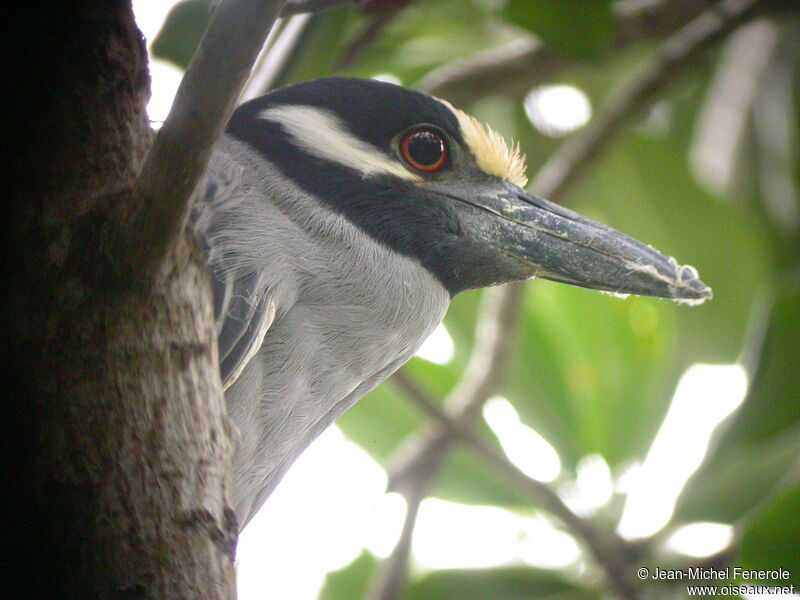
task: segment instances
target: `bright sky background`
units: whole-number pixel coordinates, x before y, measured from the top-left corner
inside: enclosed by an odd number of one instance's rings
[[[314,600],[327,572],[345,567],[365,549],[383,558],[389,554],[399,534],[405,509],[404,500],[395,494],[385,494],[386,475],[382,468],[334,426],[321,436],[296,463],[279,487],[242,535],[238,547],[239,600]],[[510,459],[531,477],[548,483],[558,479],[561,496],[577,513],[588,515],[609,503],[615,493],[628,492],[619,533],[630,540],[656,534],[668,521],[681,488],[700,463],[716,426],[740,404],[748,387],[745,372],[739,365],[694,365],[681,378],[667,416],[643,464],[633,466],[615,480],[601,455],[584,456],[573,480],[563,473],[559,456],[545,438],[523,422],[509,401],[499,396],[487,402],[483,414]],[[478,568],[514,563],[579,571],[582,567],[577,542],[542,514],[523,517],[498,507],[461,505],[431,498],[422,503],[412,548],[415,563],[424,568]],[[592,113],[587,95],[575,87],[561,85],[536,87],[526,98],[524,107],[533,125],[548,135],[560,136],[586,124]],[[733,530],[725,524],[697,523],[684,526],[672,534],[667,543],[673,551],[696,557],[712,555],[730,544]],[[147,110],[155,125],[166,117],[181,76],[180,70],[165,62],[152,60],[151,67],[153,95]],[[138,24],[149,41],[155,36],[173,2],[133,1]],[[443,326],[437,329],[418,355],[441,365],[453,357],[453,341]]]

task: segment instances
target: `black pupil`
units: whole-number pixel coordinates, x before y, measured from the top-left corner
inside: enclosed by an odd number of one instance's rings
[[[439,136],[428,131],[414,133],[408,141],[408,152],[411,158],[417,163],[423,166],[431,166],[436,164],[441,158],[443,151],[443,143]]]

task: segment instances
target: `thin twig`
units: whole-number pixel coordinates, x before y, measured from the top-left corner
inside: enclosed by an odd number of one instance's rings
[[[402,6],[395,9],[382,12],[371,17],[358,36],[344,48],[336,66],[337,71],[346,69],[355,64],[365,54],[367,50],[377,42],[387,26],[393,21],[403,7]]]
[[[561,521],[567,529],[576,534],[577,538],[582,542],[607,574],[614,573],[613,580],[620,580],[628,577],[625,567],[625,563],[614,558],[622,553],[623,543],[616,537],[606,538],[600,535],[585,521],[573,512],[550,486],[531,478],[510,461],[507,456],[494,447],[478,433],[470,423],[449,417],[422,388],[404,374],[397,374],[392,381],[399,386],[415,404],[435,419],[440,426],[449,431],[449,438],[464,444],[473,449],[490,467],[487,471],[502,478],[503,483],[510,486],[521,496],[528,499],[532,505],[540,506]]]
[[[528,35],[510,41],[502,45],[481,51],[466,58],[433,70],[417,83],[416,87],[422,91],[448,100],[458,106],[467,107],[491,91],[491,93],[512,96],[520,96],[555,73],[566,67],[571,62],[571,58],[546,44],[536,36]]]
[[[477,53],[461,61],[446,65],[429,73],[417,85],[417,89],[445,98],[459,106],[468,106],[491,90],[493,94],[517,96],[523,94],[555,73],[575,62],[575,57],[561,52],[532,35],[516,39],[502,46]],[[645,40],[656,40],[672,34],[712,4],[712,0],[622,0],[612,5],[614,16],[614,36],[612,47],[616,49]]]
[[[283,0],[225,0],[216,9],[203,39],[181,83],[169,115],[158,133],[141,171],[133,192],[139,200],[121,225],[120,240],[109,240],[125,249],[127,260],[137,278],[146,280],[155,273],[169,250],[183,231],[189,214],[193,193],[208,164],[215,144],[221,134],[267,34],[283,4]]]
[[[404,495],[406,502],[406,512],[400,537],[391,554],[384,563],[378,577],[373,580],[365,596],[366,600],[395,600],[400,597],[407,579],[408,566],[414,529],[421,503],[428,494],[429,489],[438,473],[438,469],[429,469],[426,480],[420,480],[413,490]]]
[[[572,512],[549,488],[529,479],[503,456],[491,450],[474,432],[468,433],[470,421],[493,390],[492,379],[499,383],[500,377],[491,378],[491,369],[508,349],[507,345],[495,345],[492,352],[500,352],[502,356],[486,355],[486,346],[477,342],[470,362],[441,415],[433,401],[421,402],[424,409],[437,415],[438,423],[404,446],[390,478],[409,497],[415,497],[431,486],[431,465],[441,465],[443,458],[431,459],[432,452],[449,450],[451,440],[466,440],[520,489],[525,489],[529,496],[539,498],[543,507],[559,518],[584,542],[619,597],[628,600],[638,599],[638,593],[632,583],[625,558],[614,538],[604,539]],[[760,0],[722,0],[668,39],[659,49],[653,62],[631,86],[612,101],[594,124],[568,142],[548,162],[532,184],[534,190],[546,196],[560,195],[569,183],[573,182],[622,127],[628,116],[637,114],[690,65],[701,49],[706,48],[747,17]],[[389,558],[377,581],[393,581],[394,589],[387,590],[388,584],[373,587],[388,592],[382,596],[371,596],[372,600],[384,600],[394,597],[403,580],[398,577],[399,570],[406,573],[408,542]],[[494,291],[493,301],[505,303],[504,309],[510,314],[518,313],[521,300],[517,286],[507,286]],[[502,315],[509,324],[508,314],[498,313],[492,316],[483,314],[478,325],[485,331],[496,330],[500,336],[511,333],[498,326]],[[413,531],[413,524],[407,522],[405,530]]]
[[[557,197],[593,163],[599,152],[619,132],[626,121],[641,113],[644,108],[650,106],[657,95],[671,83],[693,63],[700,53],[736,26],[748,18],[761,0],[721,0],[665,41],[658,49],[655,58],[630,85],[607,105],[590,124],[582,134],[571,137],[550,158],[531,184],[531,189],[544,196]]]
[[[287,18],[278,20],[273,28],[256,62],[251,75],[243,89],[241,97],[241,102],[263,95],[275,88],[291,69],[300,55],[314,23],[315,14],[306,12],[293,15]]]

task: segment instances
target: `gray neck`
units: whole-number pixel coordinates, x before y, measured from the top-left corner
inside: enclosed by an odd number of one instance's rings
[[[260,350],[226,393],[230,414],[241,435],[235,480],[237,510],[241,523],[249,519],[300,452],[339,415],[409,359],[444,316],[450,296],[439,280],[412,258],[401,255],[378,243],[344,217],[305,194],[244,145],[227,137],[208,174],[220,187],[218,209],[197,217],[197,228],[212,240],[215,256],[210,257],[243,276],[258,272],[263,290],[275,303],[276,316]]]

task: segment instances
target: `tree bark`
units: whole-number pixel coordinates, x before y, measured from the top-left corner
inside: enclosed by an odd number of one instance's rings
[[[214,598],[235,598],[233,563],[237,526],[229,502],[229,468],[235,437],[226,415],[219,377],[209,288],[201,254],[188,234],[179,235],[144,282],[126,268],[125,248],[108,240],[143,199],[131,192],[153,138],[145,112],[149,89],[146,50],[127,1],[97,0],[16,7],[7,21],[16,32],[16,44],[5,54],[14,88],[6,94],[12,105],[7,111],[4,160],[9,172],[5,198],[5,256],[13,265],[4,278],[4,363],[7,372],[2,435],[7,529],[14,560],[2,596],[26,598]]]

